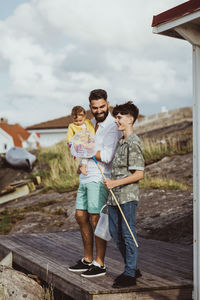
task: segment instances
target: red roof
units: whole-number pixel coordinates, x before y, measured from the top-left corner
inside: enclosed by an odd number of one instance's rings
[[[22,147],[22,142],[26,140],[27,140],[31,133],[29,132],[18,124],[10,125],[12,124],[2,123],[0,121],[0,128],[1,128],[10,135],[13,139],[14,145],[17,147]]]
[[[26,128],[27,130],[52,129],[67,129],[70,123],[72,123],[73,119],[72,119],[71,115],[70,115],[63,117],[59,118],[44,122],[36,124],[29,126]],[[88,119],[92,119],[93,117],[93,116],[90,110],[87,110],[86,113],[86,118]],[[110,110],[112,114],[112,112],[113,108],[111,105]],[[139,115],[138,119],[139,118],[143,117],[143,115]]]
[[[175,19],[179,18],[192,13],[196,11],[200,10],[200,1],[198,0],[190,0],[164,12],[157,15],[153,17],[152,26],[153,27],[165,22],[171,21]]]
[[[26,128],[27,130],[44,129],[55,129],[68,128],[69,124],[72,123],[73,119],[72,119],[71,115],[67,115],[69,116],[66,116],[59,118],[43,122],[29,126]],[[93,118],[92,117],[92,115],[89,109],[87,112],[86,110],[86,117],[89,119]]]

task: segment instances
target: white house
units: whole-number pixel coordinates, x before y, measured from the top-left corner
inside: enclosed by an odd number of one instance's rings
[[[0,153],[5,153],[12,147],[21,147],[27,149],[37,149],[40,144],[39,141],[39,137],[40,136],[35,133],[31,133],[22,127],[18,124],[8,124],[7,121],[3,120],[3,122],[1,119],[0,126]]]
[[[5,131],[1,128],[0,129],[0,153],[4,153],[12,147],[14,147],[14,142],[12,137]]]
[[[40,146],[47,147],[55,144],[66,138],[67,130],[68,126],[72,121],[72,120],[71,116],[65,116],[67,117],[63,117],[56,119],[40,123],[30,126],[26,128],[29,132],[39,135],[40,139]]]

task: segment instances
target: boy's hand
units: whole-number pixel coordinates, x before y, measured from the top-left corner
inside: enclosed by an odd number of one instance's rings
[[[116,180],[112,180],[108,178],[106,180],[105,178],[103,182],[107,189],[109,189],[109,190],[117,186],[116,184]]]

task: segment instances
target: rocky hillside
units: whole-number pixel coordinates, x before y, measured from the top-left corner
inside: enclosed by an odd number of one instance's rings
[[[20,233],[47,232],[71,230],[77,230],[78,228],[74,218],[74,212],[76,191],[61,193],[51,191],[44,193],[40,190],[36,190],[34,193],[9,203],[0,205],[0,228],[2,233]],[[150,238],[179,243],[192,243],[192,203],[193,195],[192,190],[173,190],[151,189],[142,189],[140,195],[140,200],[137,215],[137,220],[138,234],[146,238]],[[181,140],[184,143],[192,139],[192,128],[191,109],[181,109],[170,114],[170,120],[166,121],[156,119],[156,126],[155,123],[155,118],[150,122],[144,120],[140,121],[140,126],[137,125],[136,129],[141,138],[152,138],[156,141],[166,140],[170,138]],[[192,152],[182,155],[167,156],[156,162],[150,165],[146,166],[146,175],[153,177],[166,177],[185,183],[192,187]],[[0,160],[0,190],[11,182],[29,177],[30,173],[25,170],[13,169]],[[142,129],[142,121],[145,123]],[[187,115],[190,114],[190,119]]]

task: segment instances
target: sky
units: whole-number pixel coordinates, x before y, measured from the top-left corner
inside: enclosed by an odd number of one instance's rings
[[[69,115],[73,106],[82,105],[85,109],[89,108],[88,97],[91,90],[99,88],[106,89],[111,106],[131,100],[139,107],[141,115],[149,115],[157,113],[164,109],[172,109],[192,105],[192,47],[188,42],[159,35],[153,34],[151,25],[153,16],[184,2],[179,0],[84,0],[7,0],[0,2],[0,118],[7,118],[10,124],[19,123],[23,126],[27,126]]]

